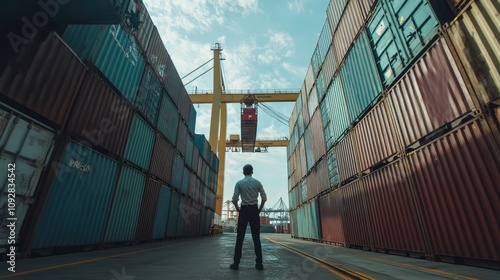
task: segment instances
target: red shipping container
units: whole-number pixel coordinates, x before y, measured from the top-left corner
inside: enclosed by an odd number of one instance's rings
[[[257,117],[256,110],[255,108],[243,108],[241,118],[242,121],[257,121]]]
[[[335,190],[320,198],[319,203],[320,218],[322,233],[322,239],[325,241],[343,244],[346,242],[344,234],[344,230],[342,214],[343,205],[342,200],[342,191],[338,190]]]
[[[266,225],[270,224],[270,220],[269,216],[262,216],[258,217],[260,218],[260,224],[262,225]]]
[[[151,173],[165,182],[171,184],[172,182],[172,171],[174,166],[174,162],[176,155],[174,148],[168,144],[168,142],[163,138],[162,134],[157,133],[153,151],[151,158],[150,169]]]
[[[142,241],[143,240],[148,240],[152,239],[153,230],[155,217],[156,217],[157,203],[158,198],[161,187],[160,183],[149,178],[146,181],[139,216],[137,227],[136,236],[136,240]]]
[[[340,183],[349,179],[358,174],[357,157],[358,157],[354,139],[354,135],[352,131],[347,133],[347,135],[334,147],[337,157]]]
[[[342,212],[342,218],[345,240],[347,244],[364,248],[371,248],[372,240],[370,228],[371,228],[371,222],[367,210],[366,190],[361,180],[357,180],[340,189],[342,193],[342,201],[343,205]]]

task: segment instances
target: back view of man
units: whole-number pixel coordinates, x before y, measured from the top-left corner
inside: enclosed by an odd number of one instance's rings
[[[236,183],[232,201],[236,209],[239,213],[237,229],[237,238],[234,255],[234,262],[230,267],[231,269],[238,270],[242,252],[242,247],[248,222],[250,224],[256,259],[255,258],[256,263],[255,267],[259,270],[263,270],[263,265],[262,252],[260,238],[260,225],[259,214],[262,209],[267,198],[266,194],[260,181],[257,180],[252,177],[253,172],[253,168],[249,163],[243,167],[243,173],[246,177]],[[259,192],[261,197],[261,202],[260,207],[257,207]],[[238,204],[239,195],[241,198],[241,208]]]

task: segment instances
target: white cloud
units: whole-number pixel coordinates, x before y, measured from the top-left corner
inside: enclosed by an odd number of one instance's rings
[[[304,11],[304,0],[293,0],[288,3],[288,8],[292,11],[299,13],[303,11]]]
[[[277,31],[269,29],[266,34],[268,41],[265,45],[262,53],[258,55],[258,59],[260,63],[265,64],[272,64],[281,61],[284,57],[292,55],[294,52],[294,46],[295,44],[293,39],[288,33],[284,32]]]

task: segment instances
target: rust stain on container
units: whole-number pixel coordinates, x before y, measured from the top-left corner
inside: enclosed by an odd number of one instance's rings
[[[343,202],[342,218],[345,240],[347,244],[354,245],[366,248],[371,247],[372,241],[371,243],[370,221],[367,213],[366,204],[367,202],[365,198],[366,194],[366,191],[361,180],[357,180],[352,183],[347,185],[341,189]]]
[[[157,203],[158,198],[161,187],[160,183],[149,178],[148,178],[144,189],[137,227],[136,236],[136,240],[148,240],[152,239],[153,230],[155,217],[156,217]]]
[[[364,185],[366,189],[366,193],[365,197],[367,204],[367,208],[371,223],[371,229],[373,237],[373,246],[376,248],[390,249],[400,251],[406,251],[419,253],[425,256],[426,249],[423,240],[424,234],[421,229],[416,209],[409,182],[403,165],[398,161],[386,167],[363,178]]]
[[[132,109],[121,99],[120,95],[115,92],[103,81],[96,75],[96,74],[88,72],[86,76],[83,86],[77,98],[76,104],[68,123],[70,130],[74,133],[89,140],[94,145],[102,147],[116,155],[123,156],[127,141],[133,114]]]
[[[371,167],[375,164],[402,150],[402,148],[396,132],[392,118],[392,114],[387,111],[386,101],[384,100],[376,105],[354,128],[353,132],[356,136],[356,145],[358,149],[358,159],[360,171],[363,171]]]
[[[447,124],[475,108],[469,92],[445,41],[441,37],[389,92],[389,97],[391,108],[395,115],[405,146],[409,145],[442,126]]]
[[[320,218],[322,233],[322,239],[326,241],[338,243],[346,243],[344,232],[342,208],[343,208],[342,201],[342,192],[338,190],[331,192],[324,196],[319,199],[319,204]]]
[[[0,92],[4,95],[15,101],[26,108],[35,112],[55,123],[60,126],[64,125],[84,77],[86,72],[85,66],[68,47],[57,34],[51,33],[40,43],[34,42],[25,46],[20,50],[19,55],[10,59],[0,77]]]
[[[355,143],[354,138],[354,134],[350,130],[346,135],[334,148],[337,156],[340,183],[349,179],[358,174],[357,159],[358,155],[356,153]]]
[[[415,183],[417,196],[422,206],[422,212],[426,226],[429,232],[433,255],[470,258],[485,261],[500,261],[500,244],[498,240],[500,229],[500,191],[499,187],[500,177],[500,148],[494,139],[487,121],[483,119],[477,119],[424,147],[408,157],[412,177]]]
[[[152,155],[151,159],[150,168],[151,173],[166,182],[170,184],[172,181],[172,171],[176,154],[174,150],[160,134],[156,134],[156,138]]]

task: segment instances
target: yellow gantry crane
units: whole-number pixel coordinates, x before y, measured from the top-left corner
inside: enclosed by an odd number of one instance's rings
[[[230,139],[226,141],[227,117],[227,103],[241,103],[250,96],[257,102],[293,102],[297,100],[299,93],[285,90],[263,91],[258,93],[246,92],[225,92],[220,63],[222,49],[220,43],[215,43],[212,47],[214,64],[213,71],[213,92],[202,92],[189,95],[193,104],[212,104],[210,131],[209,140],[212,150],[219,158],[218,182],[215,213],[222,215],[224,184],[225,156],[226,148],[233,148],[234,151],[243,145],[238,135],[231,135]],[[267,147],[286,147],[288,144],[288,139],[255,140],[255,144],[257,151],[267,151]]]

